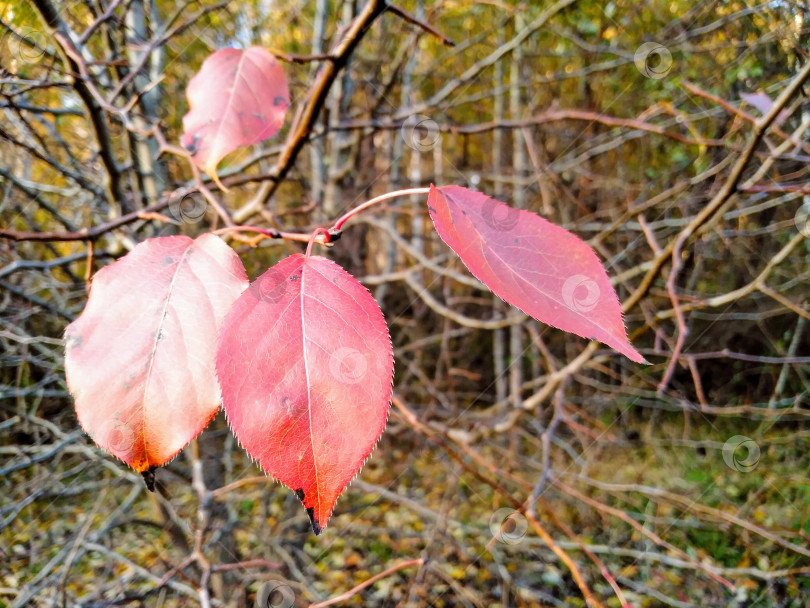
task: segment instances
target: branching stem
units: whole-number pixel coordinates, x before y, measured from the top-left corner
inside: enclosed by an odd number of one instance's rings
[[[376,204],[389,199],[401,196],[420,194],[428,194],[431,188],[409,188],[390,192],[371,199],[346,213],[335,222],[332,229],[339,232],[342,228],[343,224],[356,214]]]

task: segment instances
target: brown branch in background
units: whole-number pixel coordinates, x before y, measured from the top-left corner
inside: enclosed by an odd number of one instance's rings
[[[145,209],[131,212],[114,219],[95,226],[75,231],[57,232],[44,232],[18,231],[0,228],[0,238],[16,241],[51,242],[88,241],[95,240],[109,232],[142,219],[148,219],[148,214],[160,211],[172,204],[180,201],[186,196],[194,192],[195,188],[183,188],[169,195],[165,196],[160,202]]]
[[[599,510],[610,514],[620,519],[656,544],[663,547],[679,556],[686,561],[695,564],[698,568],[730,590],[736,593],[736,587],[729,581],[715,573],[699,561],[690,556],[645,527],[622,511],[604,504],[591,498],[556,478],[552,483],[579,500]]]
[[[276,190],[279,184],[291,169],[300,151],[308,139],[329,92],[339,72],[345,66],[354,50],[378,16],[386,9],[385,0],[369,0],[358,15],[345,35],[330,51],[331,60],[324,64],[315,82],[307,94],[305,104],[300,107],[283,150],[272,173],[266,177],[269,183],[262,191],[262,197],[239,209],[233,215],[234,221],[238,224],[244,223],[247,219],[261,210]]]
[[[541,112],[528,118],[495,120],[479,124],[449,125],[437,124],[436,128],[441,132],[463,135],[481,134],[498,129],[520,129],[568,120],[582,121],[601,124],[608,126],[635,129],[663,136],[687,144],[703,146],[724,147],[728,144],[724,141],[706,138],[697,139],[688,137],[659,125],[638,119],[627,119],[584,110],[555,110]],[[402,122],[390,122],[379,120],[353,120],[330,126],[330,130],[376,129],[381,130],[395,130],[402,128]]]
[[[348,600],[378,581],[391,575],[403,569],[414,566],[420,566],[424,564],[424,559],[420,558],[418,559],[406,560],[379,573],[371,577],[362,583],[349,590],[344,593],[324,601],[311,604],[309,608],[325,608]]]
[[[296,55],[274,49],[268,49],[270,53],[274,55],[276,58],[286,62],[293,63],[304,64],[319,61],[331,61],[333,58],[331,54],[326,53],[307,55]]]
[[[700,228],[715,217],[718,210],[736,193],[738,184],[746,167],[754,155],[754,151],[768,128],[787,103],[810,77],[810,62],[807,62],[774,102],[769,112],[754,123],[754,132],[744,150],[732,168],[720,189],[708,204],[703,207],[682,232],[684,243]],[[633,309],[647,292],[660,272],[667,258],[671,257],[676,243],[673,239],[652,262],[652,267],[645,275],[640,284],[627,300],[623,302],[622,309],[625,314]]]
[[[93,90],[92,81],[88,76],[86,67],[80,54],[76,52],[72,44],[61,32],[66,27],[59,16],[59,12],[49,0],[33,0],[34,4],[42,17],[43,22],[51,32],[66,57],[67,71],[76,75],[73,80],[74,89],[82,100],[89,114],[99,148],[100,157],[106,169],[109,180],[109,203],[113,208],[124,203],[125,193],[122,182],[122,175],[117,163],[111,143],[108,127],[102,112],[102,105]]]
[[[79,38],[77,43],[80,47],[85,45],[98,28],[114,17],[116,11],[124,0],[112,0],[102,14],[97,17],[85,30]]]
[[[695,95],[705,98],[719,105],[731,113],[754,125],[757,123],[757,119],[718,96],[710,93],[688,82],[684,82],[683,86]],[[777,123],[771,126],[772,131],[778,135],[784,140],[790,141],[797,146],[802,147],[807,154],[810,150],[810,145],[806,142],[794,139],[783,131]],[[782,105],[780,112],[784,109]],[[774,117],[779,117],[777,113]]]
[[[472,475],[499,493],[511,503],[514,509],[524,514],[534,530],[543,541],[568,568],[577,586],[580,590],[588,605],[604,608],[602,604],[595,598],[590,588],[585,581],[579,568],[571,558],[554,540],[533,514],[527,511],[527,506],[513,496],[503,485],[472,468],[450,446],[445,444],[444,448],[448,455]],[[416,430],[428,436],[436,436],[437,432],[420,422],[415,414],[396,397],[392,395],[392,403],[402,415],[404,420]],[[469,450],[462,445],[454,442],[459,447],[469,454]],[[446,436],[447,440],[454,441],[450,437]]]
[[[65,550],[50,556],[36,536],[8,555],[13,570],[38,569],[21,587],[0,591],[12,606],[54,603],[163,601],[166,593],[208,606],[243,603],[267,577],[288,583],[316,606],[373,600],[371,584],[391,585],[404,601],[419,601],[438,586],[451,602],[483,606],[530,592],[551,605],[579,592],[589,603],[699,603],[740,586],[778,603],[780,590],[808,572],[800,506],[786,502],[801,494],[801,442],[808,438],[808,358],[801,350],[810,313],[803,287],[810,278],[802,259],[810,229],[806,220],[808,120],[797,84],[805,69],[780,49],[791,21],[768,28],[771,5],[715,15],[700,6],[676,17],[658,34],[630,20],[610,39],[610,20],[598,20],[593,35],[575,26],[588,11],[565,0],[548,7],[483,3],[475,33],[462,31],[463,7],[441,5],[443,35],[430,25],[421,0],[411,14],[386,2],[342,6],[338,16],[319,0],[314,23],[294,45],[279,25],[279,43],[311,54],[274,53],[289,65],[297,112],[286,141],[235,154],[220,175],[231,192],[221,192],[174,143],[188,75],[228,28],[203,17],[228,6],[217,0],[193,13],[194,1],[171,3],[111,0],[96,8],[48,0],[70,28],[46,44],[16,27],[8,39],[42,58],[15,57],[0,78],[0,106],[8,118],[1,132],[0,201],[6,221],[0,231],[0,383],[0,458],[6,458],[0,488],[11,497],[0,510],[0,528],[12,530],[34,511],[43,529],[57,517],[70,519],[71,500],[52,501],[66,490],[78,499],[96,498],[122,543],[98,517],[50,529]],[[288,517],[286,496],[269,477],[253,477],[248,460],[217,418],[203,437],[222,447],[225,475],[214,482],[204,452],[173,461],[161,474],[168,497],[143,501],[142,480],[100,453],[78,430],[64,382],[62,329],[85,303],[83,288],[96,262],[114,258],[146,237],[175,232],[233,234],[251,276],[284,255],[278,236],[301,239],[321,222],[322,200],[339,207],[391,188],[393,181],[466,185],[541,214],[586,239],[603,261],[624,306],[631,338],[655,367],[632,366],[605,346],[529,322],[482,287],[431,231],[423,200],[385,204],[328,253],[379,294],[395,347],[397,391],[385,440],[336,509],[335,540],[313,553],[303,512]],[[633,64],[633,35],[665,41],[676,70],[687,62],[695,84],[652,83]],[[145,209],[115,217],[93,121],[111,122],[110,140],[126,195]],[[518,546],[506,547],[486,525],[487,515],[503,503],[531,529]],[[80,572],[79,564],[100,556],[144,581],[139,590]],[[745,434],[762,454],[757,471],[732,470],[726,438]],[[150,173],[129,146],[147,143],[169,178],[148,200],[137,197]],[[402,131],[405,117],[421,112],[436,125],[433,150],[410,145]],[[780,58],[735,84],[717,83],[707,65],[732,70],[761,56]],[[164,212],[190,194],[212,207],[193,225]],[[723,566],[694,529],[720,534],[742,563]],[[153,533],[176,548],[147,570],[137,564]],[[404,554],[398,565],[369,563],[364,545],[375,540]],[[143,108],[147,95],[163,89],[181,103],[165,105],[165,126]],[[753,82],[777,100],[751,111],[737,97]],[[362,578],[346,560],[345,578],[321,577],[322,565],[356,555]],[[510,395],[491,384],[510,364],[521,366]],[[555,589],[531,582],[558,565],[565,574]],[[518,324],[523,337],[511,351],[495,333]],[[235,225],[225,200],[250,212],[254,226]],[[448,481],[440,493],[417,483],[443,473]],[[298,20],[298,5],[271,7],[266,20],[278,13]],[[413,44],[427,33],[460,45]],[[218,550],[241,534],[236,557]],[[774,499],[785,522],[769,524]],[[312,151],[303,166],[295,155],[309,143]],[[172,60],[164,67],[151,60],[164,51]],[[74,87],[85,86],[94,115]],[[189,526],[188,506],[204,516]],[[791,569],[765,565],[800,559]],[[696,468],[709,474],[705,480],[687,475]],[[506,97],[519,102],[505,113]]]
[[[93,273],[94,259],[95,248],[95,244],[93,240],[88,240],[87,246],[86,268],[84,277],[87,289],[89,290],[90,282]]]
[[[681,233],[673,247],[672,258],[672,264],[666,285],[675,316],[676,322],[677,336],[668,365],[658,386],[658,392],[663,393],[669,384],[678,362],[678,358],[683,350],[688,331],[685,318],[680,306],[677,290],[677,279],[683,264],[681,252],[683,245],[688,237],[687,233]]]
[[[417,18],[403,8],[389,1],[387,4],[387,10],[397,15],[406,21],[421,28],[430,34],[438,38],[447,46],[453,47],[457,44],[445,36],[435,28],[426,22]]]

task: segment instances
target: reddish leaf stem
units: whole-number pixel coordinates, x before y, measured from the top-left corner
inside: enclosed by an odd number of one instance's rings
[[[338,237],[343,225],[356,214],[376,204],[395,197],[419,194],[429,194],[430,188],[412,188],[389,192],[369,200],[347,212],[336,221],[330,229],[319,227],[309,234],[305,233],[294,233],[243,225],[231,225],[212,232],[215,236],[230,232],[254,232],[262,234],[270,238],[277,238],[308,243],[306,255],[310,255],[313,243],[317,242],[324,245]]]
[[[410,188],[387,193],[371,199],[346,213],[337,220],[331,229],[335,231],[340,231],[344,223],[358,213],[380,202],[400,196],[419,194],[429,194],[430,188]]]
[[[324,234],[324,238],[322,244],[329,243],[330,236],[326,228],[319,227],[314,230],[309,238],[308,245],[306,251],[306,257],[310,256],[312,247],[317,238],[320,234]]]

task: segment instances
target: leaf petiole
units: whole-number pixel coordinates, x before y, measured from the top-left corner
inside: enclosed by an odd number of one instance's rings
[[[410,188],[389,192],[369,200],[348,212],[339,218],[334,224],[332,228],[333,231],[340,231],[344,223],[358,213],[376,204],[396,197],[417,194],[430,194],[430,188]]]

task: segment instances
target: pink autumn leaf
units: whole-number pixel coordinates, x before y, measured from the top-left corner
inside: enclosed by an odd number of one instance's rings
[[[773,105],[773,100],[766,94],[762,92],[757,92],[753,93],[741,93],[740,95],[741,99],[759,111],[761,115],[767,114],[771,109]],[[789,114],[787,110],[783,110],[777,115],[776,122],[777,125],[781,124],[788,118]]]
[[[326,258],[296,254],[281,261],[253,282],[229,311],[221,333],[217,355],[217,372],[222,389],[223,405],[231,427],[243,447],[264,470],[294,491],[305,507],[316,535],[325,527],[339,495],[361,467],[384,430],[392,392],[393,354],[387,327],[379,307],[367,290],[342,268]]]
[[[263,48],[254,46],[244,50],[230,48],[217,51],[205,60],[200,70],[191,80],[186,91],[191,110],[183,117],[184,133],[180,142],[191,154],[195,164],[216,180],[216,165],[229,153],[241,147],[258,143],[274,135],[281,128],[289,102],[289,92],[286,77],[274,56]]]
[[[66,378],[80,424],[98,445],[142,473],[166,463],[205,428],[220,406],[220,392],[215,373],[215,352],[217,335],[227,311],[249,283],[238,255],[218,237],[208,234],[194,240],[183,235],[150,239],[138,245],[126,256],[97,272],[83,314],[66,328]]]
[[[428,202],[429,213],[441,238],[461,259],[472,273],[499,297],[540,321],[583,337],[598,340],[612,347],[635,362],[645,362],[643,358],[628,341],[618,298],[595,252],[574,234],[530,212],[512,208],[481,193],[457,186],[431,187]]]

